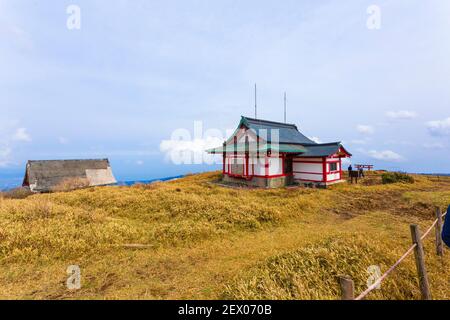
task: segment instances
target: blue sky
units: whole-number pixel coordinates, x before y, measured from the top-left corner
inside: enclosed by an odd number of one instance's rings
[[[205,165],[174,165],[164,155],[173,145],[165,143],[176,129],[184,128],[193,132],[194,121],[201,121],[204,129],[213,128],[224,131],[235,128],[241,115],[253,116],[253,84],[258,83],[259,117],[266,119],[283,121],[283,91],[288,92],[288,122],[296,123],[304,134],[324,142],[341,140],[354,155],[353,162],[372,163],[381,168],[426,172],[450,172],[450,2],[445,0],[333,1],[118,1],[92,0],[50,1],[0,0],[0,177],[21,176],[27,159],[110,158],[118,179],[143,179],[216,168]],[[81,9],[81,29],[67,29],[67,7],[73,4]],[[369,29],[367,8],[375,4],[380,10],[380,29]],[[200,137],[193,147],[202,146],[204,137]]]

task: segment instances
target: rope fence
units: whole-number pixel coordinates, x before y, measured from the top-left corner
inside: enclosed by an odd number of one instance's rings
[[[350,278],[346,277],[341,278],[341,287],[343,299],[354,300],[363,300],[370,292],[379,287],[383,280],[387,278],[397,267],[404,260],[413,252],[415,252],[417,266],[422,296],[423,299],[430,299],[431,297],[429,290],[428,280],[423,255],[424,257],[422,242],[435,227],[436,233],[436,245],[437,255],[442,256],[443,252],[443,248],[441,235],[442,229],[442,218],[446,216],[447,212],[441,215],[441,211],[439,208],[435,211],[437,217],[433,223],[422,236],[421,236],[417,225],[411,225],[411,231],[413,240],[413,244],[391,267],[363,292],[355,298],[353,296],[354,285],[352,280]]]

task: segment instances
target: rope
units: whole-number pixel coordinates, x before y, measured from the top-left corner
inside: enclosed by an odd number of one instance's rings
[[[361,300],[372,291],[379,286],[384,279],[393,271],[394,271],[397,266],[407,257],[410,255],[417,246],[417,244],[413,244],[398,261],[387,270],[380,278],[357,297],[356,296],[355,300]],[[431,231],[437,223],[437,218],[433,223],[431,227],[427,230],[421,238],[422,241]],[[446,212],[441,216],[443,217],[448,213]]]
[[[437,223],[437,219],[436,219],[429,229],[422,235],[421,240],[424,240],[426,237],[431,231],[433,229]]]
[[[394,265],[389,268],[387,272],[386,272],[373,284],[369,287],[354,300],[361,300],[369,293],[379,286],[382,281],[406,258],[415,248],[418,244],[413,244],[408,250]]]
[[[421,238],[421,240],[425,240],[424,239],[431,231],[435,226],[437,223],[437,219],[436,219],[429,229],[425,232]],[[443,217],[448,213],[446,212],[441,216]]]

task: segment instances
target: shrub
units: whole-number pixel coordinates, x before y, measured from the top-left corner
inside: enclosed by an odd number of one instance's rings
[[[408,174],[396,172],[387,172],[382,174],[382,183],[384,184],[399,183],[397,182],[408,183],[414,183],[414,178]]]
[[[29,188],[21,187],[19,188],[17,188],[7,191],[1,193],[1,197],[5,198],[6,199],[24,199],[33,194],[30,190]]]

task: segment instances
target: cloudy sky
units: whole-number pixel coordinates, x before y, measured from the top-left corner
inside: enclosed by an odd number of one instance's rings
[[[191,133],[192,141],[184,146],[197,150],[215,141],[205,136],[206,129],[217,129],[223,133],[236,127],[241,115],[253,115],[253,84],[257,83],[260,118],[282,121],[283,117],[283,91],[288,93],[288,121],[297,124],[305,134],[322,142],[341,141],[354,155],[353,162],[372,163],[381,168],[421,172],[450,172],[450,4],[449,0],[329,1],[252,1],[219,0],[215,1],[83,0],[59,1],[0,0],[0,177],[21,176],[26,159],[110,158],[118,179],[135,179],[159,177],[213,168],[206,165],[175,165],[168,160],[167,153],[180,146],[169,141],[176,130],[184,129]],[[194,132],[195,121],[201,121],[201,128]]]

